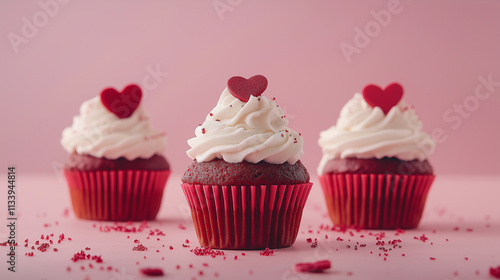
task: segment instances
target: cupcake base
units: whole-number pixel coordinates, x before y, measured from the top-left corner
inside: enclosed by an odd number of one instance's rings
[[[159,210],[164,188],[167,180],[170,174],[170,170],[119,170],[85,171],[73,170],[65,169],[64,172],[69,188],[72,203],[74,211],[77,217],[82,219],[116,221],[132,221],[151,220],[155,218]]]
[[[312,183],[289,185],[232,186],[198,185],[183,183],[182,188],[189,204],[198,240],[202,246],[220,249],[250,249],[281,248],[290,246],[295,242],[298,232],[303,211]]]
[[[403,175],[381,174],[337,174],[329,173],[318,177],[324,193],[330,217],[334,225],[358,228],[373,229],[394,229],[399,228],[408,229],[417,227],[421,218],[428,192],[435,177],[434,175]]]

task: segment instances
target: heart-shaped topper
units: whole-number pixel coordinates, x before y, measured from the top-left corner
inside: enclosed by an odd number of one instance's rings
[[[244,102],[247,102],[251,96],[260,96],[264,92],[267,87],[268,81],[264,76],[260,75],[256,75],[248,79],[239,76],[235,76],[229,79],[227,83],[229,92],[235,97]]]
[[[141,100],[142,96],[142,92],[139,86],[132,84],[124,88],[122,92],[119,92],[113,88],[108,88],[103,90],[100,95],[101,101],[106,108],[111,112],[120,118],[126,118],[130,117],[137,108]]]
[[[379,86],[371,84],[366,86],[363,90],[363,97],[368,104],[374,108],[379,106],[386,115],[389,112],[391,108],[398,104],[402,98],[403,94],[403,89],[401,85],[397,83],[392,83],[383,90]]]

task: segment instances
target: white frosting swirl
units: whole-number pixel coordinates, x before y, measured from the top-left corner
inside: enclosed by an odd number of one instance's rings
[[[280,164],[286,162],[292,164],[296,163],[303,154],[303,138],[296,132],[287,127],[288,121],[280,108],[276,105],[275,101],[262,96],[256,97],[252,95],[246,103],[232,96],[227,87],[222,93],[216,106],[206,118],[205,122],[195,129],[195,137],[188,140],[188,144],[191,148],[187,152],[187,156],[200,162],[209,161],[217,158],[233,163],[245,161],[253,163],[264,161],[274,164]]]
[[[162,153],[166,145],[165,133],[156,131],[151,128],[148,115],[144,113],[141,103],[130,117],[121,119],[104,107],[99,96],[83,102],[80,108],[80,115],[74,117],[72,126],[64,129],[62,135],[61,144],[65,150],[69,153],[87,154],[95,157],[111,159],[111,160],[123,157],[129,160],[133,160],[137,158],[149,158],[155,154]]]
[[[427,159],[434,150],[436,144],[429,135],[421,131],[422,125],[414,110],[401,101],[385,115],[379,106],[374,108],[367,104],[362,95],[358,92],[342,109],[336,125],[320,133],[319,144],[323,151],[323,155],[318,168],[318,173],[323,174],[325,165],[329,160],[339,158],[372,158],[395,157],[406,161]]]

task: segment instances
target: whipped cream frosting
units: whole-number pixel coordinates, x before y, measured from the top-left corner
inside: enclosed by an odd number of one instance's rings
[[[102,157],[113,160],[122,157],[128,160],[133,160],[139,158],[149,158],[156,154],[162,153],[166,145],[166,140],[165,133],[153,130],[150,125],[149,116],[145,114],[141,103],[129,118],[119,118],[104,107],[99,96],[83,102],[80,108],[80,115],[74,117],[72,126],[64,129],[62,135],[61,144],[68,153],[74,153],[90,155],[96,157],[102,158]]]
[[[262,161],[274,164],[281,164],[285,162],[292,164],[296,163],[303,154],[303,140],[300,134],[288,128],[288,121],[281,110],[274,101],[263,96],[251,96],[246,103],[232,96],[227,87],[222,93],[216,106],[207,116],[205,121],[195,129],[195,137],[188,140],[188,144],[191,148],[187,152],[187,156],[200,162],[209,161],[217,158],[233,163],[245,161],[255,163]]]
[[[360,93],[356,93],[352,99],[343,107],[336,125],[320,133],[319,144],[323,151],[323,155],[318,168],[318,173],[322,175],[327,162],[332,159],[345,158],[372,158],[395,157],[405,161],[416,160],[426,160],[433,152],[436,144],[429,135],[421,131],[422,125],[414,110],[402,100],[386,114],[378,107],[371,107],[364,99]]]

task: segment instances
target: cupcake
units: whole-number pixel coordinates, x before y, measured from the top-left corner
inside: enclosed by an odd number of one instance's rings
[[[427,195],[435,176],[428,159],[436,145],[429,135],[421,131],[422,125],[413,108],[402,101],[403,88],[395,82],[383,90],[374,84],[364,87],[363,94],[357,93],[342,109],[336,125],[320,133],[319,144],[323,152],[323,156],[318,167],[318,177],[324,193],[330,217],[334,225],[359,228],[380,229],[413,228],[418,226],[425,204]]]
[[[72,126],[63,130],[61,142],[64,149],[69,153],[63,167],[63,171],[69,188],[73,209],[77,217],[83,219],[117,221],[127,221],[150,220],[155,218],[159,210],[164,188],[170,173],[169,165],[162,153],[165,147],[165,133],[151,129],[149,118],[145,112],[141,103],[142,95],[141,89],[135,85],[129,85],[121,93],[111,88],[103,90],[100,95],[84,102],[81,106],[79,115],[74,117]]]
[[[234,77],[228,80],[227,87],[222,93],[216,106],[207,116],[204,122],[195,129],[195,137],[188,140],[189,149],[186,153],[193,161],[182,177],[182,188],[189,204],[198,240],[203,247],[225,249],[255,249],[288,247],[294,243],[297,236],[304,206],[312,185],[308,172],[300,160],[303,153],[303,141],[300,134],[287,127],[288,121],[273,99],[261,95],[267,87],[267,81],[264,76],[258,75],[250,78]]]

